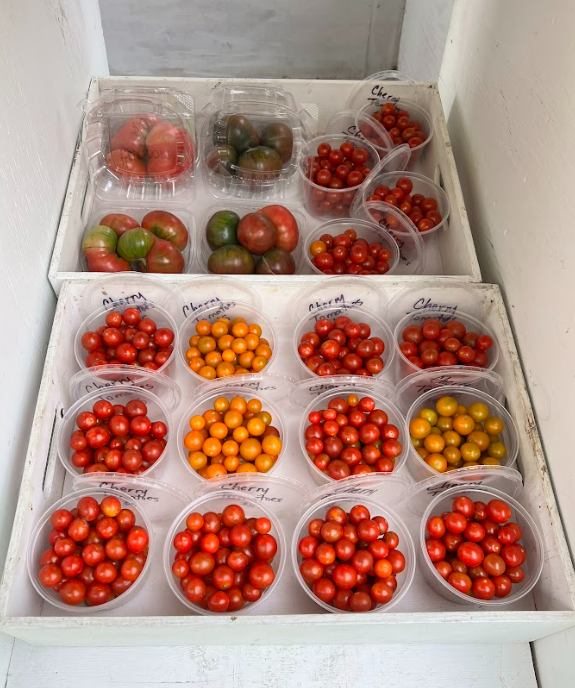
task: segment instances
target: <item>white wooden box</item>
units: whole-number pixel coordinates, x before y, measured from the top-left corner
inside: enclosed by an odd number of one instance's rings
[[[436,84],[393,82],[390,91],[396,96],[406,98],[424,107],[433,116],[434,134],[422,159],[415,164],[414,170],[426,175],[442,186],[448,196],[451,208],[448,225],[425,240],[426,261],[424,274],[466,281],[481,281],[481,275],[450,143],[439,93]],[[88,220],[95,210],[102,211],[102,217],[112,207],[95,198],[94,190],[89,182],[88,166],[80,141],[73,162],[49,270],[49,278],[55,291],[59,293],[63,279],[96,279],[100,273],[83,273],[80,268],[81,242]],[[318,132],[322,132],[331,115],[346,108],[346,101],[358,81],[249,80],[257,84],[275,85],[290,91],[298,103],[313,103],[319,107]],[[154,86],[170,86],[188,93],[196,99],[207,95],[216,84],[246,81],[237,79],[108,77],[93,80],[89,88],[89,96],[92,101],[101,90],[117,87]],[[163,209],[171,209],[176,213],[183,208],[195,217],[195,242],[199,247],[202,228],[199,222],[208,207],[217,205],[223,209],[228,201],[215,198],[208,191],[201,172],[196,173],[196,191],[194,200],[185,202],[177,199],[156,204]],[[308,231],[321,223],[296,205],[306,215]],[[191,268],[191,272],[205,272],[197,261]],[[384,284],[397,278],[391,276],[378,277]],[[116,212],[121,212],[118,202],[113,203]],[[238,199],[229,196],[229,203],[237,203]],[[418,276],[408,276],[406,280],[417,280]],[[131,203],[137,206],[143,203]]]
[[[73,339],[84,316],[83,295],[88,281],[79,279],[62,285],[27,455],[9,552],[0,591],[0,625],[5,632],[35,644],[78,645],[301,644],[410,642],[441,643],[499,643],[531,641],[575,625],[575,577],[505,308],[497,286],[423,281],[416,285],[390,281],[380,286],[391,303],[386,317],[392,325],[409,308],[429,301],[477,312],[495,334],[502,348],[498,371],[504,378],[508,407],[518,426],[520,445],[519,465],[525,484],[521,500],[540,525],[545,545],[545,562],[542,576],[532,593],[516,604],[500,611],[470,609],[449,602],[433,593],[418,572],[407,596],[389,613],[356,615],[323,613],[300,589],[288,563],[284,578],[255,615],[210,617],[193,616],[170,592],[160,563],[141,592],[118,609],[101,613],[61,613],[42,601],[28,579],[25,560],[29,535],[41,514],[72,487],[56,454],[55,437],[63,413],[69,406],[68,379],[78,370],[73,354]],[[273,370],[297,376],[298,364],[293,351],[293,298],[311,284],[306,280],[295,278],[288,281],[268,278],[243,281],[257,291],[278,334],[278,361]],[[285,422],[288,429],[288,451],[277,474],[289,476],[312,486],[305,460],[298,449],[297,431],[301,410],[285,402]],[[175,449],[166,459],[167,471],[160,477],[190,494],[197,483],[187,472]],[[172,375],[184,391],[179,411],[182,415],[195,396],[190,375],[179,361]],[[418,519],[405,517],[416,543]],[[174,517],[182,507],[174,506]]]

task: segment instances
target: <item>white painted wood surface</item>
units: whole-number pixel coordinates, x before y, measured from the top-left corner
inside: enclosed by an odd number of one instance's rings
[[[575,312],[573,306],[573,281],[575,273],[575,235],[573,231],[572,192],[575,176],[574,148],[575,144],[573,75],[575,68],[575,46],[573,40],[575,5],[568,0],[545,4],[532,0],[468,2],[460,0],[456,4],[439,85],[447,110],[451,137],[484,276],[501,284],[508,304],[560,508],[572,551],[575,547],[575,473],[572,456],[572,401],[575,366],[572,356],[575,346]],[[575,667],[575,632],[560,634],[535,646],[542,687],[572,684]]]
[[[99,0],[111,74],[127,75],[192,76],[245,76],[269,78],[303,78],[346,79],[361,78],[376,71],[395,68],[405,0],[317,0],[310,2],[303,0],[249,0],[230,2],[214,2],[210,0]]]

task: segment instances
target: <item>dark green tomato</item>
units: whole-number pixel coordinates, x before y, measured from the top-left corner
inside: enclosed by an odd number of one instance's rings
[[[83,252],[92,249],[104,249],[109,252],[115,252],[118,240],[118,237],[116,233],[111,227],[100,225],[92,228],[85,234],[82,245]]]
[[[222,210],[213,214],[208,221],[205,229],[207,241],[212,250],[228,245],[238,244],[237,233],[238,223],[240,222],[240,218],[235,212],[227,210]]]
[[[156,241],[155,235],[146,229],[139,227],[127,231],[118,239],[117,252],[122,258],[129,262],[133,262],[145,259]]]
[[[212,148],[209,152],[206,160],[208,167],[218,174],[227,174],[232,175],[234,172],[234,166],[237,164],[238,156],[236,151],[233,147],[226,144],[219,144]]]
[[[241,246],[237,245],[228,245],[218,249],[211,254],[208,260],[208,269],[211,273],[218,274],[252,274],[254,271],[254,261],[251,253]]]
[[[282,168],[282,162],[280,156],[274,149],[263,146],[258,147],[250,149],[241,155],[238,162],[238,173],[245,179],[251,179],[260,181],[277,179]]]
[[[291,160],[293,151],[293,133],[291,127],[279,122],[274,122],[267,125],[261,137],[261,141],[262,145],[272,148],[279,154],[281,160],[284,164]]]
[[[291,254],[284,250],[279,248],[272,248],[263,255],[256,266],[256,274],[288,275],[294,274],[296,270],[295,262]]]
[[[259,145],[259,137],[257,132],[251,121],[246,116],[236,114],[228,116],[226,130],[226,143],[231,146],[240,154],[249,149]]]

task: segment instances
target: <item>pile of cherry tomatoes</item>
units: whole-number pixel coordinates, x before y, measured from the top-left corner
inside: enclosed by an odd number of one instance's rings
[[[311,371],[319,376],[336,375],[351,375],[372,376],[381,373],[385,365],[381,356],[386,348],[382,339],[371,335],[371,327],[366,323],[357,323],[347,316],[337,316],[334,322],[324,316],[316,321],[313,332],[306,332],[301,336],[298,351],[300,358]]]
[[[270,413],[262,409],[262,402],[255,398],[247,399],[239,395],[229,400],[225,397],[219,397],[214,401],[213,408],[190,418],[189,423],[191,429],[183,439],[184,446],[189,452],[188,460],[190,465],[201,477],[209,479],[232,473],[259,472],[266,473],[275,465],[282,448],[279,430],[271,424],[273,419]]]
[[[327,509],[325,519],[315,518],[308,524],[308,533],[299,540],[298,551],[302,559],[299,568],[302,578],[319,600],[341,611],[365,612],[390,602],[397,588],[396,576],[405,569],[405,556],[398,550],[399,536],[389,529],[388,521],[382,516],[371,516],[369,510],[364,505],[354,505],[348,513],[341,506],[332,506]]]
[[[421,194],[412,194],[413,184],[409,178],[403,177],[396,182],[396,186],[392,189],[385,185],[380,185],[375,188],[372,195],[368,197],[367,201],[381,201],[399,208],[403,213],[407,215],[420,232],[427,232],[442,223],[443,217],[438,210],[438,204],[436,198],[426,197]]]
[[[61,601],[68,605],[76,606],[85,603],[90,606],[103,605],[126,592],[142,573],[147,559],[149,537],[145,528],[136,524],[136,517],[133,511],[122,507],[120,500],[114,496],[105,496],[100,503],[93,497],[85,496],[80,499],[74,509],[56,509],[50,517],[51,530],[48,537],[49,548],[41,554],[38,578],[41,585],[58,593]]]
[[[482,600],[489,600],[494,597],[503,598],[511,593],[513,585],[522,582],[526,576],[522,566],[527,558],[526,550],[521,544],[522,528],[512,520],[512,508],[502,499],[492,499],[486,504],[480,501],[473,502],[469,497],[459,496],[453,500],[452,511],[431,517],[426,524],[427,535],[426,546],[427,555],[438,573],[451,586],[460,592]]]
[[[156,371],[168,362],[173,352],[174,332],[169,328],[158,328],[154,320],[148,317],[143,317],[137,308],[128,308],[122,313],[113,310],[106,314],[105,323],[94,331],[85,332],[81,339],[82,346],[88,353],[85,359],[85,366],[90,367],[112,364],[126,364],[140,366]]]
[[[357,238],[357,233],[354,229],[350,228],[335,237],[328,233],[321,235],[320,239],[311,243],[309,249],[312,264],[319,270],[325,274],[343,274],[376,275],[386,274],[390,270],[389,262],[392,256],[391,252],[379,242],[368,243],[365,239]]]
[[[373,119],[381,123],[390,134],[395,145],[399,145],[406,143],[412,148],[419,146],[425,141],[427,137],[423,131],[419,121],[411,119],[408,111],[402,109],[398,109],[394,103],[385,103],[381,108],[381,112],[376,112],[371,115]]]
[[[311,411],[308,417],[309,423],[304,432],[307,454],[317,468],[336,481],[356,474],[393,471],[395,459],[402,453],[403,447],[399,439],[399,429],[390,423],[386,412],[377,408],[374,399],[351,394],[346,397],[336,397],[328,402],[328,408]]]
[[[186,520],[186,528],[175,535],[173,545],[176,551],[171,571],[178,580],[184,595],[190,602],[213,612],[237,612],[247,604],[256,602],[273,583],[275,574],[272,564],[278,551],[277,539],[270,533],[272,524],[266,517],[248,518],[240,505],[230,504],[219,514],[212,511],[202,514],[198,512],[190,513]]]
[[[398,345],[401,352],[416,368],[424,368],[461,365],[483,368],[489,364],[488,351],[493,347],[493,340],[489,335],[468,331],[462,322],[455,320],[444,323],[435,318],[428,318],[420,325],[409,325],[402,331],[402,342]]]

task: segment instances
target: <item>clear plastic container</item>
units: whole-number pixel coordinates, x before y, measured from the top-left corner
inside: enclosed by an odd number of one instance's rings
[[[119,385],[103,389],[98,389],[84,396],[71,406],[65,414],[58,430],[57,444],[59,457],[66,470],[73,475],[77,476],[82,473],[82,469],[75,467],[70,460],[74,452],[69,445],[71,435],[73,431],[78,429],[76,425],[76,419],[79,413],[92,411],[94,403],[100,400],[105,400],[111,403],[124,405],[133,400],[140,400],[146,404],[148,411],[147,415],[151,422],[160,421],[168,427],[168,433],[165,438],[167,443],[161,455],[144,473],[148,476],[164,461],[170,450],[175,428],[170,412],[161,400],[154,394],[141,387]]]
[[[383,410],[388,415],[389,423],[395,425],[400,431],[399,439],[403,447],[401,454],[395,458],[393,473],[398,473],[402,468],[406,460],[410,445],[409,436],[405,434],[405,421],[402,415],[392,402],[392,390],[385,383],[381,384],[373,379],[367,378],[366,382],[359,382],[357,377],[347,377],[335,378],[332,388],[313,398],[302,413],[298,434],[302,456],[315,483],[319,485],[327,483],[336,484],[343,481],[336,481],[317,467],[309,457],[306,448],[305,430],[310,425],[308,417],[311,412],[326,409],[330,401],[338,397],[346,397],[350,394],[354,394],[360,397],[369,395],[376,403],[375,410]],[[369,476],[381,474],[373,473]],[[370,385],[369,380],[373,380]]]
[[[194,401],[183,413],[178,427],[176,440],[180,457],[186,468],[193,475],[195,479],[203,483],[214,482],[202,477],[195,469],[190,466],[188,459],[189,452],[184,445],[184,438],[191,429],[189,421],[194,415],[201,415],[206,411],[211,410],[216,399],[223,397],[229,401],[238,395],[248,401],[255,398],[262,403],[262,411],[268,411],[272,417],[271,425],[277,429],[282,443],[282,447],[275,463],[265,475],[272,475],[285,458],[288,441],[288,434],[282,418],[282,412],[276,403],[283,399],[289,392],[289,387],[294,383],[293,379],[282,375],[245,375],[232,378],[223,378],[197,388]],[[229,477],[242,475],[242,473],[229,473]]]
[[[510,605],[524,598],[535,586],[542,572],[544,561],[544,544],[539,528],[527,510],[515,499],[507,493],[487,484],[481,485],[467,485],[462,481],[448,489],[437,494],[429,503],[423,514],[420,526],[418,556],[425,580],[433,590],[448,600],[456,603],[488,609],[494,609]],[[523,532],[520,542],[526,550],[527,558],[522,567],[525,572],[525,578],[520,584],[513,584],[511,593],[506,597],[500,598],[494,597],[490,600],[480,600],[457,590],[438,574],[426,551],[426,525],[429,518],[450,510],[454,499],[459,496],[465,496],[475,501],[488,502],[492,499],[501,499],[508,503],[512,510],[511,520],[519,524]]]
[[[196,157],[195,117],[193,100],[190,95],[171,88],[142,88],[135,89],[110,89],[103,92],[95,102],[86,104],[83,134],[83,146],[88,162],[90,174],[97,186],[96,195],[106,200],[122,198],[154,201],[192,194]]]
[[[94,209],[91,213],[86,226],[82,242],[88,238],[91,245],[96,244],[98,248],[90,249],[93,254],[89,262],[85,251],[80,247],[78,261],[78,271],[100,272],[104,274],[116,271],[117,261],[122,260],[117,253],[119,235],[129,229],[141,227],[144,219],[148,229],[155,228],[153,233],[162,240],[169,236],[173,238],[173,248],[164,246],[169,262],[168,266],[159,265],[163,274],[192,273],[196,254],[195,220],[193,216],[187,209],[171,206],[163,208],[108,204]],[[160,270],[149,270],[145,257],[128,263],[129,270],[149,274],[160,274]],[[183,259],[183,266],[179,269],[178,251]],[[106,248],[99,248],[104,243]],[[103,229],[97,231],[103,225]]]
[[[303,143],[308,137],[306,126],[301,116],[292,109],[269,101],[251,101],[234,99],[226,103],[220,108],[209,113],[203,127],[202,136],[202,157],[204,174],[210,193],[215,196],[230,195],[246,199],[284,199],[296,182],[297,159]]]
[[[267,364],[261,372],[268,372],[277,356],[277,337],[273,326],[268,318],[264,316],[261,310],[249,303],[238,300],[218,301],[217,305],[205,306],[192,313],[182,324],[178,333],[178,348],[180,355],[180,359],[184,367],[197,383],[206,383],[207,379],[194,372],[189,366],[186,357],[190,338],[196,334],[196,326],[199,321],[206,320],[213,324],[222,316],[232,320],[239,317],[245,318],[248,324],[258,324],[262,330],[262,338],[267,339],[272,352]]]
[[[421,370],[407,359],[400,349],[399,344],[403,341],[402,334],[406,327],[413,325],[420,326],[427,319],[433,318],[437,319],[442,323],[447,323],[456,320],[464,324],[468,332],[472,331],[482,335],[489,335],[492,339],[494,345],[486,352],[488,359],[488,364],[485,369],[490,370],[494,369],[499,359],[499,347],[496,337],[490,329],[476,318],[459,310],[455,313],[442,310],[422,309],[418,311],[412,311],[399,320],[394,332],[394,339],[397,350],[397,356],[398,380],[408,375]],[[470,366],[457,365],[440,367],[450,374],[454,369],[471,368],[478,371],[483,369]],[[436,369],[432,367],[425,370]]]
[[[227,276],[204,275],[185,280],[172,294],[177,296],[172,301],[177,311],[177,319],[182,321],[202,309],[224,303],[235,301],[245,302],[258,309],[262,309],[262,303],[260,295],[246,284],[238,280]]]
[[[415,571],[415,548],[410,534],[403,522],[390,507],[397,503],[406,492],[408,484],[405,480],[394,474],[379,474],[378,478],[367,476],[353,476],[344,480],[317,488],[309,496],[302,506],[303,514],[295,528],[291,546],[292,565],[298,581],[309,597],[325,610],[334,613],[345,613],[316,597],[301,575],[300,566],[303,559],[298,550],[299,540],[308,534],[309,523],[316,518],[324,518],[327,510],[332,506],[341,506],[347,513],[354,505],[361,504],[368,508],[372,517],[378,515],[385,517],[389,524],[389,530],[397,533],[400,541],[397,549],[402,552],[405,558],[405,570],[397,575],[397,588],[390,602],[384,605],[379,604],[369,613],[388,612],[404,598],[412,583]]]
[[[425,246],[421,234],[405,214],[397,208],[383,202],[367,201],[355,206],[352,212],[353,217],[376,223],[390,234],[395,240],[399,249],[400,259],[395,269],[395,274],[414,275],[423,273],[425,269]]]
[[[358,306],[373,312],[381,318],[388,320],[388,301],[386,292],[378,282],[355,276],[327,276],[323,279],[294,295],[289,304],[288,310],[295,314],[294,325],[297,321],[300,313],[316,314],[320,310],[329,306],[339,306],[341,315],[349,308]]]
[[[303,145],[298,162],[299,173],[303,181],[303,200],[306,210],[314,217],[322,219],[349,217],[350,213],[349,209],[360,186],[333,189],[321,186],[313,182],[308,171],[308,158],[316,156],[319,144],[327,143],[333,148],[338,148],[345,142],[351,142],[357,148],[366,149],[368,156],[365,166],[372,170],[379,160],[379,155],[376,149],[368,142],[350,135],[328,135],[317,137]]]
[[[263,85],[259,85],[249,82],[242,83],[234,81],[232,84],[221,82],[211,89],[208,96],[209,100],[209,107],[213,109],[237,102],[248,102],[265,103],[288,108],[294,111],[298,111],[298,106],[292,93],[278,88],[274,86]]]
[[[27,568],[30,579],[38,594],[46,601],[62,611],[82,614],[108,611],[119,607],[132,598],[143,586],[149,575],[155,553],[155,547],[154,534],[151,521],[146,512],[137,501],[127,494],[118,495],[118,490],[108,486],[102,487],[86,482],[92,486],[71,493],[56,502],[41,516],[38,522],[34,527],[27,550]],[[50,518],[53,512],[59,509],[71,509],[76,507],[80,499],[86,496],[92,496],[100,502],[105,496],[114,496],[119,498],[123,508],[130,508],[136,516],[136,524],[144,527],[147,531],[149,537],[148,554],[142,572],[136,580],[123,594],[104,604],[96,606],[90,606],[84,603],[76,606],[65,604],[53,589],[42,586],[37,578],[40,570],[40,558],[43,551],[49,548],[48,535],[52,529]]]
[[[352,89],[346,103],[346,107],[354,109],[358,109],[369,103],[376,103],[381,105],[387,102],[391,102],[397,105],[400,99],[396,94],[392,92],[398,83],[415,84],[415,80],[406,74],[398,70],[383,70],[367,76],[362,80],[356,83]]]
[[[198,257],[199,269],[202,272],[209,273],[208,260],[213,251],[210,247],[208,241],[206,231],[209,220],[216,213],[222,211],[231,211],[237,214],[241,218],[250,213],[256,213],[262,209],[263,205],[253,206],[241,205],[237,203],[228,203],[224,204],[220,203],[207,209],[200,222],[199,227]],[[290,253],[294,262],[295,273],[274,273],[280,276],[283,274],[296,274],[302,272],[302,249],[303,239],[306,235],[306,220],[305,215],[301,212],[290,208],[286,210],[293,215],[297,224],[299,234],[297,246]],[[257,255],[251,254],[255,264],[255,270],[256,274],[258,270],[258,264],[263,258]],[[257,274],[272,274],[263,271]],[[222,274],[235,274],[231,272]]]
[[[162,307],[149,301],[137,302],[118,307],[117,302],[113,302],[108,305],[99,308],[86,318],[78,330],[75,338],[74,349],[76,360],[81,370],[87,368],[85,360],[88,353],[83,347],[81,342],[83,334],[90,331],[94,331],[99,327],[105,325],[105,315],[112,310],[117,310],[122,313],[128,308],[135,308],[145,317],[153,318],[158,328],[170,328],[174,334],[173,349],[167,361],[157,371],[170,374],[173,368],[173,363],[178,345],[178,339],[177,326],[173,317]],[[132,372],[136,366],[132,365],[124,365],[126,373]],[[118,365],[114,364],[117,370]]]
[[[340,134],[346,136],[352,136],[368,142],[376,149],[381,159],[384,157],[394,148],[392,138],[384,127],[369,115],[359,110],[348,109],[335,113],[328,121],[325,128],[325,134]]]
[[[173,545],[174,536],[185,528],[187,516],[195,511],[204,514],[211,511],[221,513],[228,504],[238,504],[245,510],[246,518],[259,517],[268,518],[273,526],[269,533],[275,537],[278,546],[277,553],[271,565],[275,574],[275,579],[256,602],[246,604],[241,610],[228,613],[235,615],[249,613],[258,607],[272,595],[282,577],[286,560],[286,544],[283,529],[278,516],[277,507],[266,503],[265,497],[271,490],[282,495],[281,499],[285,497],[290,502],[294,495],[301,492],[295,485],[281,479],[264,476],[259,477],[253,474],[235,477],[232,482],[227,478],[209,486],[200,496],[183,509],[173,522],[165,541],[163,556],[165,575],[174,594],[190,610],[201,615],[220,616],[226,614],[211,611],[189,601],[184,594],[178,580],[173,575],[171,569],[176,551]]]
[[[305,314],[295,327],[293,341],[293,352],[299,363],[302,378],[313,377],[320,379],[325,379],[310,370],[299,355],[298,348],[303,334],[314,330],[315,323],[323,317],[333,321],[341,315],[346,315],[357,323],[367,323],[371,329],[371,337],[380,337],[384,344],[384,350],[381,356],[384,366],[381,372],[372,377],[377,378],[389,378],[392,374],[392,366],[394,355],[393,336],[389,327],[379,316],[363,307],[344,304],[325,306]]]
[[[365,220],[354,219],[344,220],[334,219],[321,224],[309,233],[306,238],[303,250],[306,264],[311,271],[318,274],[325,274],[312,263],[310,251],[310,247],[313,242],[319,240],[322,235],[326,233],[336,236],[343,233],[347,229],[351,229],[355,230],[357,234],[357,238],[365,239],[369,244],[374,243],[378,243],[391,252],[391,258],[388,262],[389,266],[389,270],[386,274],[393,274],[400,260],[400,253],[397,243],[387,230],[383,229],[379,224]]]
[[[417,417],[422,408],[434,408],[438,399],[444,396],[450,396],[458,400],[461,405],[468,406],[476,401],[487,405],[491,416],[498,417],[504,422],[504,428],[501,439],[506,448],[506,455],[502,461],[503,466],[512,467],[517,458],[519,447],[517,428],[511,416],[501,403],[485,392],[468,387],[453,385],[445,385],[424,393],[413,403],[405,415],[405,431],[409,446],[407,465],[412,476],[418,482],[430,477],[439,475],[436,471],[425,463],[410,442],[409,426],[412,420]],[[449,479],[458,472],[486,468],[481,465],[451,470],[441,474]]]

